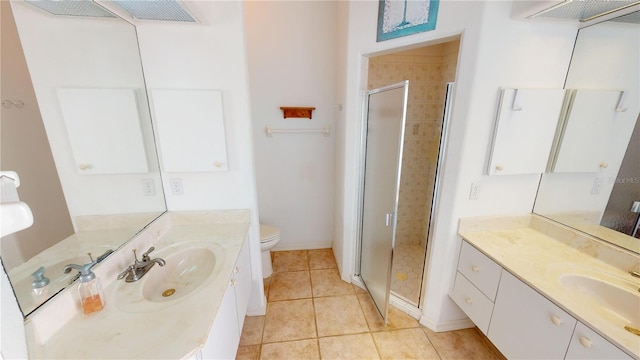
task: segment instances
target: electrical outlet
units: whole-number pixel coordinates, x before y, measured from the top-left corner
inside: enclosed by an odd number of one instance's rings
[[[144,178],[146,179],[142,179],[143,189],[143,194],[146,196],[153,196],[156,194],[154,180],[150,178]]]
[[[470,191],[469,198],[471,200],[478,200],[479,198],[480,187],[480,183],[478,182],[472,182]]]
[[[171,178],[170,181],[171,193],[174,195],[183,195],[184,191],[183,187],[182,180],[181,178]]]

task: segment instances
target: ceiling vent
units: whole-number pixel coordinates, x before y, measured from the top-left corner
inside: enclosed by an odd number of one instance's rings
[[[190,22],[196,22],[196,21],[179,1],[173,0],[111,0],[111,2],[115,4],[127,12],[136,19],[143,20],[156,20],[167,21]]]
[[[578,20],[582,23],[596,18],[605,15],[639,4],[640,0],[565,0],[558,4],[529,16],[526,18],[546,18],[561,19]]]
[[[100,17],[115,18],[115,16],[98,5],[91,1],[63,0],[26,0],[26,2],[50,13],[56,15],[71,16],[94,17]]]

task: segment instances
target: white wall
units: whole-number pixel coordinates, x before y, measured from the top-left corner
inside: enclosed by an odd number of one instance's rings
[[[336,83],[335,77],[336,61],[336,1],[246,1],[245,5],[247,40],[252,109],[258,195],[261,222],[278,226],[281,232],[281,240],[275,249],[306,249],[331,247],[333,238],[335,134],[334,130],[336,107],[335,101]],[[331,137],[325,137],[320,134],[274,134],[271,138],[264,135],[267,124],[277,128],[310,129],[329,125],[332,129]],[[312,119],[284,119],[280,106],[316,106]]]
[[[115,214],[162,211],[165,207],[162,194],[158,191],[155,196],[145,196],[142,187],[142,178],[153,178],[158,189],[160,184],[155,157],[142,71],[139,60],[134,27],[122,20],[55,16],[26,3],[17,1],[11,3],[18,30],[40,110],[71,217],[86,215]],[[56,91],[59,88],[126,88],[135,89],[142,121],[140,125],[145,137],[150,174],[80,175],[76,167]]]
[[[347,91],[345,95],[346,111],[338,126],[345,134],[338,137],[343,140],[344,158],[338,160],[344,190],[337,202],[336,216],[345,219],[343,224],[337,224],[334,250],[339,258],[343,279],[354,273],[354,255],[356,243],[356,215],[358,132],[361,119],[359,94],[363,84],[366,63],[361,56],[408,46],[426,45],[461,33],[461,44],[453,103],[453,109],[443,175],[438,219],[434,226],[434,240],[431,245],[422,323],[435,330],[445,330],[464,326],[466,317],[448,297],[460,242],[457,232],[458,219],[462,217],[495,214],[518,214],[531,212],[536,192],[539,175],[489,177],[483,176],[492,129],[499,87],[562,88],[570,57],[577,28],[577,24],[541,23],[509,20],[511,1],[441,1],[436,30],[380,43],[375,42],[378,3],[374,1],[350,2],[349,11],[349,27],[346,77]],[[480,199],[474,201],[467,198],[472,181],[481,181]]]
[[[200,22],[196,24],[161,22],[144,22],[137,26],[141,54],[147,87],[151,89],[214,89],[222,92],[229,171],[220,173],[162,173],[168,211],[234,209],[250,209],[253,217],[249,236],[253,278],[253,291],[249,312],[259,312],[265,307],[262,280],[258,227],[258,214],[253,155],[251,117],[244,33],[242,2],[186,1],[185,5],[193,12]],[[173,195],[167,185],[170,178],[182,178],[184,195]]]

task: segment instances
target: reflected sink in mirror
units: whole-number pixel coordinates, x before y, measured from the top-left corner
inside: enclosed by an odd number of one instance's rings
[[[181,302],[196,294],[201,289],[214,277],[219,275],[221,268],[224,251],[220,246],[213,243],[203,242],[185,242],[161,249],[161,245],[155,247],[160,250],[154,251],[152,258],[160,258],[165,260],[165,266],[154,265],[140,280],[133,282],[126,282],[122,280],[117,281],[115,291],[115,305],[119,310],[127,312],[147,312],[156,311]]]
[[[85,264],[91,261],[86,253],[69,257],[53,263],[41,263],[33,262],[32,266],[26,266],[18,272],[11,274],[12,285],[17,298],[20,299],[20,305],[23,310],[28,308],[30,312],[46,301],[50,297],[63,289],[76,279],[77,271],[73,271],[69,273],[65,274],[63,270],[67,264]],[[49,284],[43,288],[39,294],[33,290],[32,283],[34,279],[31,274],[40,266],[44,267],[44,276],[50,280]],[[94,258],[111,248],[107,246],[96,246],[92,248],[93,250]],[[53,260],[59,260],[54,258]]]
[[[630,326],[637,329],[640,328],[640,294],[639,290],[640,284],[616,276],[596,277],[580,274],[567,274],[560,277],[560,284],[567,289],[573,290],[578,292],[577,296],[581,297],[580,301],[593,306],[599,310],[598,313],[609,321],[622,327],[626,326]]]
[[[181,298],[199,288],[209,276],[212,272],[215,266],[216,258],[212,251],[208,249],[194,248],[183,250],[164,259],[167,263],[162,267],[156,266],[147,273],[143,279],[144,283],[143,288],[143,296],[146,300],[154,302],[160,302],[176,300]]]

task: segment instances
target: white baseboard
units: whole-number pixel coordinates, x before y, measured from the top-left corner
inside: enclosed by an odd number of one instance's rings
[[[476,325],[469,319],[463,319],[445,322],[436,322],[423,316],[420,320],[420,324],[426,327],[435,332],[441,332],[459,330],[463,329],[472,328]]]
[[[422,311],[417,307],[391,292],[390,297],[390,304],[393,306],[417,320],[421,320],[420,319],[422,315]]]
[[[323,249],[332,248],[334,242],[330,241],[326,241],[324,242],[304,243],[283,245],[280,243],[275,246],[271,251],[287,251],[304,250],[308,250]]]

